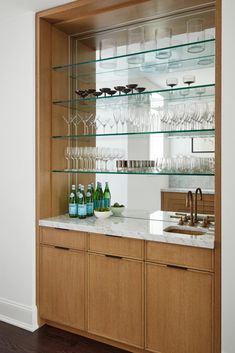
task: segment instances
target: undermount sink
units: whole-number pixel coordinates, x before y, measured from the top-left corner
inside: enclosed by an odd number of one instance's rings
[[[206,234],[206,232],[205,230],[200,228],[198,229],[192,228],[194,227],[188,227],[174,226],[170,226],[166,228],[165,227],[164,232],[173,233],[189,235],[200,236]]]

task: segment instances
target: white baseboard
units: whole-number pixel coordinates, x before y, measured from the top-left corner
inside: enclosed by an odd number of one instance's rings
[[[36,330],[38,328],[37,321],[37,310],[36,306],[34,307],[23,305],[19,303],[2,298],[0,298],[0,321],[3,321],[10,324],[14,325],[32,332]]]

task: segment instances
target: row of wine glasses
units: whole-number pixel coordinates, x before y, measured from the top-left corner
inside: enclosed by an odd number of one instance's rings
[[[159,157],[156,161],[136,160],[117,160],[116,163],[117,170],[120,172],[147,172],[170,173],[174,173],[209,174],[214,174],[215,170],[215,161],[214,157],[200,157],[184,156],[181,155],[173,157]]]
[[[136,106],[132,107],[118,106],[112,112],[103,114],[86,113],[78,112],[74,115],[67,118],[62,116],[68,127],[68,135],[73,125],[75,130],[75,134],[79,133],[85,134],[105,134],[132,133],[151,132],[172,131],[191,130],[214,129],[215,125],[215,106],[214,101],[206,102],[202,101],[182,103],[169,104],[158,107],[153,110],[145,107],[140,107]]]
[[[167,172],[178,173],[176,172],[185,173],[199,173],[213,174],[215,171],[215,158],[213,157],[193,157],[189,155],[186,156],[180,155],[171,158],[167,157],[158,158],[156,161],[156,170],[160,172]]]
[[[67,161],[67,171],[71,170],[74,171],[95,171],[99,172],[104,171],[113,170],[115,165],[115,160],[119,159],[124,157],[125,151],[121,149],[117,148],[95,147],[66,147],[64,156]]]

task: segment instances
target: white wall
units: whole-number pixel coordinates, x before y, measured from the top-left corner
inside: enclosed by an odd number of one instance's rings
[[[235,46],[234,38],[235,34],[234,20],[235,12],[235,4],[234,0],[222,0],[222,91],[222,238],[222,328],[222,339],[223,353],[235,353],[235,248],[234,213],[235,209],[234,205],[235,195],[235,161],[234,152],[235,148],[234,141],[235,130],[234,97],[234,85],[235,75],[234,68]]]
[[[0,75],[1,79],[0,86],[0,144],[1,158],[0,193],[1,197],[0,210],[1,219],[0,248],[0,319],[11,322],[29,329],[33,329],[35,324],[35,195],[35,160],[34,156],[35,134],[35,59],[34,48],[35,44],[34,21],[35,16],[32,11],[9,19],[1,20],[0,27],[0,41],[1,45],[0,62]]]

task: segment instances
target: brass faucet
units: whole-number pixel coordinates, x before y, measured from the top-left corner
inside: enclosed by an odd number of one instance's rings
[[[197,213],[197,209],[198,193],[200,194],[200,200],[202,200],[202,192],[201,188],[197,188],[195,192],[195,216],[194,220],[196,224],[198,222]]]
[[[186,199],[186,207],[189,207],[190,205],[190,220],[189,224],[190,226],[194,226],[194,222],[193,209],[193,195],[192,191],[188,191]]]

